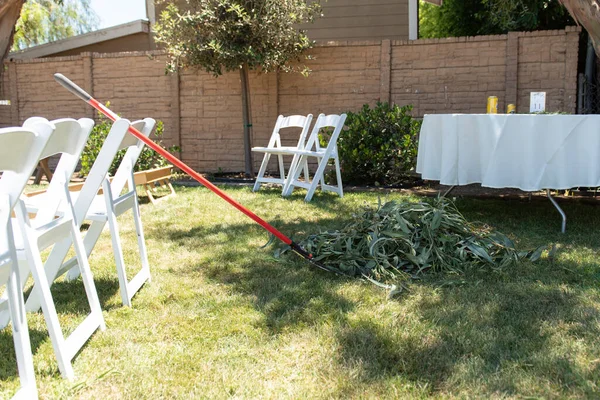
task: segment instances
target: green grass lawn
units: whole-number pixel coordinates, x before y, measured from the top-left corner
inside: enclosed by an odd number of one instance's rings
[[[491,200],[458,200],[457,205],[469,220],[483,221],[509,235],[522,249],[557,242],[559,250],[555,259],[521,264],[501,271],[471,270],[464,274],[426,276],[409,284],[409,289],[396,300],[386,300],[386,292],[368,283],[339,277],[317,270],[294,255],[273,259],[273,248],[259,248],[269,239],[260,227],[204,188],[177,188],[178,195],[155,205],[141,206],[153,277],[133,299],[134,308],[122,307],[108,231],[103,237],[90,258],[108,330],[96,333],[74,360],[76,379],[71,382],[61,379],[42,315],[28,313],[38,386],[42,398],[148,398],[600,398],[600,214],[598,206],[568,201],[562,203],[569,218],[566,235],[559,234],[560,218],[549,201]],[[377,204],[376,193],[348,193],[344,198],[318,193],[310,204],[304,204],[301,190],[290,199],[282,199],[277,188],[254,193],[248,188],[227,187],[225,191],[288,235],[300,238],[304,235],[341,226],[364,204]],[[81,281],[59,282],[52,287],[62,325],[67,331],[82,319],[85,304]],[[0,398],[9,397],[18,385],[10,328],[0,331]],[[128,263],[138,265],[132,219],[127,215],[120,218]],[[388,194],[388,199],[403,199],[402,194]]]

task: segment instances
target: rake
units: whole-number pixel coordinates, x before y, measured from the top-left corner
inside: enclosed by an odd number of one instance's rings
[[[286,245],[290,246],[291,250],[306,260],[312,265],[322,270],[335,273],[341,275],[339,272],[328,267],[315,260],[312,254],[307,251],[277,229],[254,213],[232,198],[186,164],[140,132],[131,125],[128,131],[138,139],[145,143],[148,147],[164,157],[175,166],[190,176],[234,207],[258,224]],[[72,93],[93,107],[114,122],[121,117],[102,104],[77,85],[60,73],[54,74],[56,81]]]

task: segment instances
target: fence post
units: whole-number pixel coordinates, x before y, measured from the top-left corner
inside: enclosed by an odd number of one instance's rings
[[[381,40],[380,73],[380,102],[391,102],[391,40],[387,39]]]
[[[7,62],[8,67],[9,87],[10,98],[9,99],[11,103],[10,110],[11,108],[11,125],[16,126],[20,126],[19,106],[18,85],[17,64],[13,61],[8,63]]]
[[[181,159],[182,155],[181,130],[180,94],[180,83],[179,70],[177,69],[171,73],[170,84],[171,88],[170,111],[173,134],[173,139],[176,143],[179,148],[179,156]]]
[[[565,64],[564,95],[564,111],[572,114],[576,113],[577,95],[577,62],[578,58],[580,29],[579,27],[565,27],[565,43],[566,47]]]
[[[505,84],[506,84],[504,104],[505,108],[509,104],[513,104],[518,107],[518,75],[519,53],[519,32],[509,32],[507,36],[506,61],[506,67]]]
[[[85,52],[81,54],[82,58],[83,70],[83,89],[87,91],[90,95],[94,96],[93,87],[93,56],[91,52]],[[91,107],[86,107],[86,112],[88,117],[94,119],[95,115],[95,110]]]
[[[585,75],[581,72],[578,76],[578,102],[577,113],[580,114],[586,114],[585,110],[584,109],[584,103],[586,87],[586,82]]]

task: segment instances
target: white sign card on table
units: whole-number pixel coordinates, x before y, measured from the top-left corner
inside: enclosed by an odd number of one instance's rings
[[[536,112],[545,112],[546,92],[531,92],[530,101],[530,111],[531,113]]]

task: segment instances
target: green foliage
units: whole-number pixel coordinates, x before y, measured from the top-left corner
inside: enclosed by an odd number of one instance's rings
[[[19,20],[17,22],[12,51],[21,50],[33,46],[70,37],[88,32],[97,28],[99,24],[99,19],[90,5],[90,0],[30,0],[24,3]]]
[[[299,60],[302,52],[311,47],[312,43],[303,31],[297,30],[297,25],[312,21],[320,12],[320,5],[315,2],[307,2],[303,0],[187,0],[187,10],[182,11],[174,4],[168,4],[155,27],[157,41],[164,44],[170,56],[170,67],[185,66],[198,66],[215,75],[220,75],[225,71],[236,71],[243,65],[247,65],[249,69],[261,68],[266,71],[285,66],[289,61]]]
[[[415,167],[417,152],[417,142],[421,121],[413,119],[409,112],[413,109],[411,105],[401,107],[378,102],[373,109],[366,103],[358,113],[348,112],[345,125],[347,129],[342,132],[338,140],[338,147],[343,180],[347,182],[391,184],[397,183],[405,174]]]
[[[518,252],[513,242],[504,234],[494,231],[488,226],[478,226],[467,221],[460,213],[452,202],[442,197],[430,203],[425,201],[416,203],[391,201],[377,207],[365,207],[363,211],[352,216],[351,221],[339,230],[311,235],[300,243],[306,250],[316,255],[315,260],[334,270],[347,275],[367,278],[376,282],[380,280],[395,280],[418,275],[426,271],[462,272],[469,267],[503,268],[513,264],[527,256],[533,261],[539,259],[545,247],[541,247],[532,252]]]
[[[101,114],[99,112],[98,117],[98,121],[95,125],[81,156],[81,168],[79,172],[80,176],[87,176],[98,155],[111,128],[112,122]],[[140,171],[167,166],[168,164],[167,160],[150,148],[145,146],[134,167],[134,171]],[[125,154],[126,148],[118,152],[109,169],[109,174],[114,175]],[[162,121],[157,121],[154,133],[155,139],[152,139],[163,148],[161,141],[164,131],[164,125]],[[169,151],[174,152],[180,150],[176,145],[168,148]]]
[[[431,38],[501,34],[510,31],[526,31],[552,29],[561,29],[568,25],[574,24],[567,11],[558,0],[445,0],[440,7],[421,1],[419,16],[419,35],[423,38]]]

